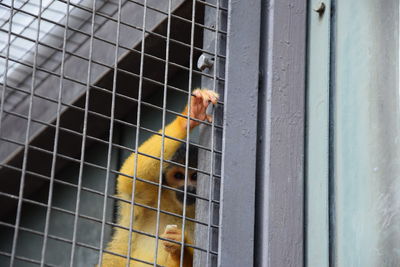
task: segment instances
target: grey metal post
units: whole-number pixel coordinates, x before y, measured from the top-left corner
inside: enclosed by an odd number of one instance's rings
[[[262,32],[260,64],[262,75],[260,82],[259,107],[259,138],[257,164],[257,195],[256,208],[257,214],[255,231],[257,231],[255,243],[255,266],[271,267],[282,266],[288,267],[292,266],[299,267],[303,266],[304,241],[303,234],[304,225],[303,221],[304,205],[304,139],[306,52],[306,0],[292,0],[286,1],[270,0],[262,3]]]
[[[255,199],[257,132],[257,120],[260,36],[260,15],[261,0],[249,0],[245,1],[229,1],[227,46],[226,79],[224,102],[224,119],[221,197],[219,243],[218,266],[226,267],[239,266],[253,266]]]

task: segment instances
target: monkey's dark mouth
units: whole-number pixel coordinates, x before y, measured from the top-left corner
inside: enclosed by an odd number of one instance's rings
[[[186,205],[190,205],[194,204],[196,199],[195,197],[191,195],[187,195],[186,198]],[[184,199],[184,193],[182,192],[176,192],[176,197],[183,205]],[[187,193],[195,194],[196,192],[196,187],[192,186],[187,186]],[[182,187],[179,187],[178,189],[183,191],[184,189],[183,185]]]

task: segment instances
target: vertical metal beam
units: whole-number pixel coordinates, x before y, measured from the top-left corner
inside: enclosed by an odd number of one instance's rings
[[[398,63],[399,5],[399,0],[380,1],[372,0],[359,0],[357,1],[333,1],[331,69],[330,120],[331,129],[330,166],[330,206],[332,215],[330,219],[331,255],[330,266],[399,266],[400,258],[400,234],[399,230],[400,220],[398,213],[400,209],[399,193],[400,183],[400,145],[399,141],[400,131],[400,109]]]
[[[262,32],[260,65],[262,73],[262,78],[260,82],[259,107],[259,139],[257,163],[257,209],[255,253],[255,266],[283,266],[287,267],[292,266],[299,267],[303,266],[304,241],[303,237],[304,187],[304,139],[306,52],[306,0],[291,0],[285,1],[272,0],[262,2]]]
[[[255,190],[256,174],[255,169],[256,165],[258,80],[259,76],[260,14],[261,0],[249,0],[247,1],[230,1],[228,9],[228,25],[227,48],[226,79],[224,101],[224,120],[221,195],[219,245],[218,266],[253,266],[254,240]]]
[[[331,18],[331,0],[324,0],[323,7],[320,0],[311,0],[308,9],[309,14],[308,21],[308,52],[307,94],[306,151],[306,189],[305,214],[306,232],[304,237],[306,241],[305,266],[314,267],[312,266],[329,267],[329,163],[329,109],[330,66]]]

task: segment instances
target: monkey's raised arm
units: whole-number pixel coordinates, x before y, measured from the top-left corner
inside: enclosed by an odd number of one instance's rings
[[[160,166],[160,160],[140,154],[139,153],[137,161],[138,166],[136,171],[139,178],[155,182],[157,182],[159,178]],[[160,158],[161,154],[162,136],[155,134],[147,140],[139,147],[138,151],[153,157]],[[165,128],[165,135],[179,139],[184,139],[186,136],[186,127],[184,127],[186,119],[182,117],[178,117]],[[164,159],[169,160],[174,154],[181,143],[166,137],[164,139]],[[119,175],[117,189],[118,193],[123,193],[132,194],[132,178],[123,175]],[[120,172],[130,176],[134,176],[135,153],[132,153],[125,161],[120,171]],[[162,130],[158,131],[161,135]]]
[[[138,149],[139,153],[137,161],[138,166],[136,171],[137,177],[143,179],[155,182],[158,182],[160,170],[160,161],[162,142],[162,136],[155,134],[142,144]],[[181,142],[168,138],[167,136],[183,140],[186,138],[187,130],[187,119],[179,116],[165,128],[164,149],[163,159],[170,160],[180,146]],[[198,90],[193,91],[194,96],[191,97],[190,117],[200,120],[211,120],[210,115],[206,114],[206,110],[210,102],[216,104],[218,96],[215,92],[208,90]],[[117,190],[118,194],[132,194],[132,178],[123,175],[119,175],[118,178]],[[135,153],[132,153],[126,160],[121,168],[120,172],[129,176],[134,176]],[[190,129],[196,127],[199,123],[192,120],[190,122]],[[136,187],[146,186],[146,182],[137,181]],[[187,114],[188,107],[181,113],[186,116]],[[157,159],[140,154],[143,153],[158,158]],[[158,131],[161,135],[162,130]]]

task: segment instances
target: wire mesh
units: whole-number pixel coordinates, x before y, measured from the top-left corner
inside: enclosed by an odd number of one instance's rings
[[[170,266],[171,262],[165,259],[168,246],[178,245],[179,253],[175,260],[182,266],[189,266],[197,250],[207,257],[203,262],[196,262],[196,266],[215,266],[210,259],[218,254],[217,249],[212,243],[212,232],[218,231],[219,224],[214,217],[219,205],[217,182],[221,179],[217,157],[221,158],[222,150],[219,145],[222,131],[221,112],[213,112],[214,119],[210,122],[190,117],[192,106],[183,114],[183,107],[193,99],[193,90],[203,84],[212,84],[209,89],[223,94],[224,74],[217,68],[205,72],[194,68],[201,53],[207,55],[223,70],[226,57],[220,39],[226,38],[226,24],[219,16],[227,14],[227,6],[219,1],[181,0],[121,0],[115,1],[93,0],[5,0],[0,2],[0,174],[3,181],[0,187],[0,236],[0,266],[109,266],[109,257],[124,266]],[[152,180],[139,174],[143,157],[158,163],[157,179]],[[171,167],[184,169],[184,179],[181,187],[166,182],[166,168]],[[192,147],[206,152],[210,166],[193,166],[190,162]],[[161,139],[159,154],[141,152],[141,144],[152,136]],[[187,189],[196,182],[191,177],[193,172],[201,174],[200,178],[209,180],[207,190],[194,192]],[[191,215],[190,198],[206,204],[209,213],[202,217]],[[167,153],[171,143],[186,144],[183,161],[178,161]],[[165,130],[177,117],[186,123],[183,138]],[[210,129],[207,136],[209,143],[199,143],[199,131],[190,131],[192,121]],[[118,194],[118,183],[123,177],[131,182],[131,195]],[[142,200],[142,184],[157,191],[155,200],[146,202]],[[182,203],[174,202],[178,208],[166,207],[165,195],[182,195]],[[122,164],[129,155],[133,155],[132,173],[122,172]],[[197,242],[196,226],[208,229],[205,242]],[[118,237],[118,233],[124,233],[123,250],[116,249],[111,245]],[[170,240],[167,229],[177,224],[179,237]],[[203,38],[212,34],[215,39],[214,46],[204,47]],[[211,26],[204,15],[211,10],[215,15],[215,24]],[[128,207],[128,222],[122,222],[120,218],[123,207]],[[140,246],[152,245],[149,255],[140,255]],[[142,219],[137,215],[142,211],[155,220]],[[220,97],[217,104],[222,111],[224,104]],[[153,228],[144,227],[143,220]]]

